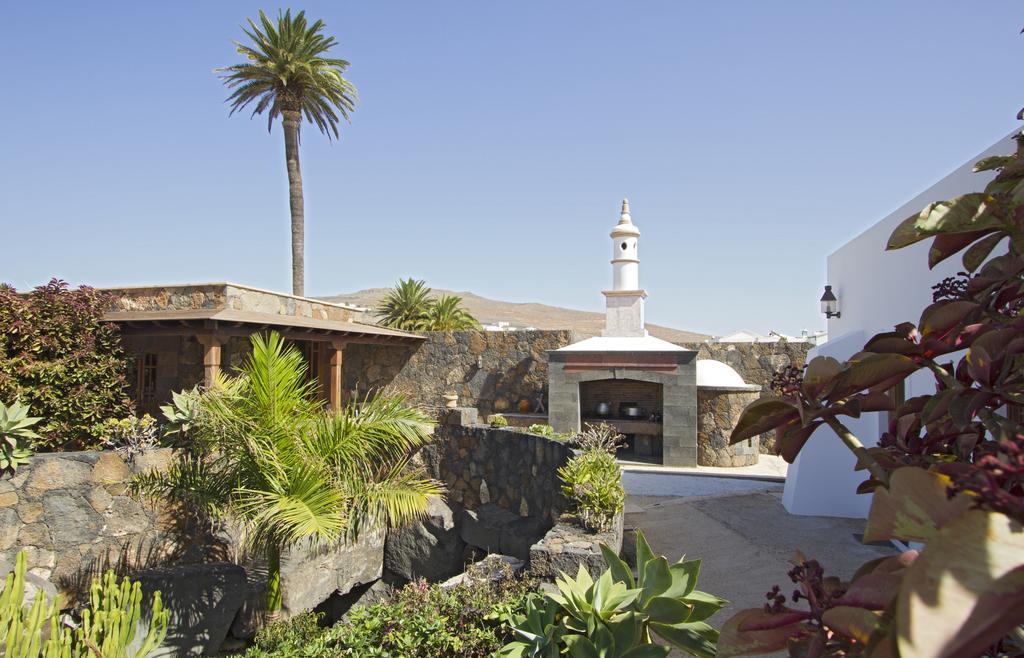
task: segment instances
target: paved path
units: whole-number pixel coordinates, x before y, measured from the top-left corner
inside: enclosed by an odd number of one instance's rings
[[[867,560],[895,552],[890,548],[862,545],[856,535],[864,530],[864,520],[823,517],[792,516],[781,505],[782,486],[777,483],[738,480],[731,487],[717,482],[709,495],[681,496],[630,495],[627,500],[626,527],[641,529],[656,552],[675,560],[684,555],[703,560],[698,588],[732,601],[731,605],[709,621],[719,628],[734,610],[764,605],[764,593],[777,583],[788,595],[793,589],[786,575],[797,547],[810,558],[819,559],[827,574],[849,578],[858,566]],[[717,481],[725,478],[667,476],[675,479]],[[705,486],[700,483],[674,483],[675,490]],[[735,487],[759,484],[759,489],[738,491]],[[635,483],[630,492],[640,487]]]

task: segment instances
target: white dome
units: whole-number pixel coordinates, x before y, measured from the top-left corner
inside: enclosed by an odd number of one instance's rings
[[[732,367],[720,361],[707,359],[698,359],[696,363],[696,384],[698,388],[727,388],[760,389],[756,386],[748,385]]]

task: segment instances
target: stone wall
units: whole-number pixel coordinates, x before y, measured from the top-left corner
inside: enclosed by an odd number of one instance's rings
[[[805,364],[808,351],[815,346],[810,343],[781,341],[776,343],[678,343],[684,348],[698,350],[697,359],[713,359],[723,362],[737,371],[747,384],[761,385],[763,394],[770,391],[769,386],[773,375],[784,367],[790,365],[801,367]]]
[[[691,344],[679,343],[685,348],[698,350],[698,359],[713,359],[723,362],[737,371],[746,383],[761,386],[763,395],[770,392],[770,383],[774,374],[787,366],[803,367],[807,359],[807,353],[815,345],[805,342],[790,342],[780,341],[775,343],[695,343]],[[761,454],[778,454],[774,433],[768,433],[760,436],[759,449]]]
[[[729,445],[729,438],[744,408],[759,397],[759,393],[755,391],[751,392],[727,391],[704,388],[698,390],[697,456],[699,466],[733,467],[748,466],[757,464],[759,451],[759,438],[755,437],[735,445]]]
[[[459,406],[476,407],[484,417],[492,412],[517,411],[523,401],[532,411],[537,398],[547,391],[548,352],[577,341],[581,337],[571,331],[526,331],[506,332],[464,331],[427,333],[428,339],[418,347],[406,348],[360,345],[347,346],[344,354],[345,390],[361,397],[372,391],[384,388],[405,395],[410,402],[429,407],[441,407],[443,395],[451,391],[459,395]]]

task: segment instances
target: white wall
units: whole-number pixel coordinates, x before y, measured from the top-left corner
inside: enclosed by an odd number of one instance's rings
[[[974,173],[971,169],[977,160],[990,155],[1014,153],[1015,145],[1011,135],[1001,140],[831,254],[827,261],[828,281],[839,301],[841,317],[828,319],[828,341],[811,350],[807,358],[822,355],[844,360],[861,349],[866,341],[876,333],[892,330],[895,325],[905,321],[917,323],[921,312],[932,301],[931,286],[946,277],[954,275],[963,268],[959,256],[952,257],[932,270],[927,267],[928,240],[897,251],[885,252],[885,245],[893,229],[903,220],[933,202],[982,189],[993,176],[992,172]],[[855,495],[856,485],[865,479],[862,473],[852,471],[855,460],[835,434],[829,428],[820,428],[788,471],[783,500],[785,507],[793,514],[866,517],[870,498]],[[846,423],[865,445],[875,445],[886,421],[883,414],[872,413]],[[907,381],[907,398],[934,390],[929,376],[919,373]]]

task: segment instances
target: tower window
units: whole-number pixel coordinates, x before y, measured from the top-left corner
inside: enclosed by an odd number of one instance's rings
[[[622,250],[626,250],[627,248],[627,244],[628,243],[625,242],[621,243],[621,248]]]

